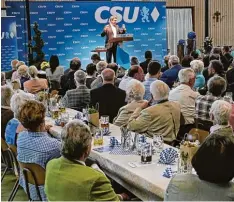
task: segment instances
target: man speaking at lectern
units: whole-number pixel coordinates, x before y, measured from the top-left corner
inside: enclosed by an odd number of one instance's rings
[[[117,34],[124,34],[126,31],[125,25],[123,24],[121,29],[117,24],[117,16],[111,16],[109,20],[109,24],[105,26],[103,32],[101,34],[102,37],[106,36],[105,45],[106,49],[107,47],[106,57],[107,63],[111,63],[112,58],[112,54],[114,58],[114,62],[116,63],[116,53],[118,42],[114,42],[114,43],[109,42],[109,40],[110,40],[117,36]]]

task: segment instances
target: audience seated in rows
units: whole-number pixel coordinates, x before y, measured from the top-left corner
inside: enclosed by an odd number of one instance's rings
[[[5,137],[6,143],[12,145],[16,145],[16,140],[17,142],[18,135],[20,132],[25,130],[25,129],[18,119],[19,113],[21,108],[27,100],[31,100],[34,98],[28,93],[26,93],[22,91],[18,92],[20,93],[15,93],[11,98],[10,105],[11,109],[14,114],[14,118],[11,119],[7,124],[5,132]]]
[[[164,199],[166,201],[192,201],[190,200],[199,201],[230,201],[234,200],[234,183],[230,181],[234,178],[234,160],[233,156],[234,150],[234,137],[230,135],[223,135],[216,131],[208,137],[195,154],[192,159],[192,165],[198,175],[192,174],[183,174],[175,175],[171,180],[167,188]]]
[[[153,99],[158,103],[148,108],[148,102],[144,101],[140,106],[136,108],[134,112],[131,116],[129,120],[127,128],[132,131],[140,133],[146,133],[148,136],[153,137],[153,135],[158,134],[163,135],[164,141],[170,143],[175,140],[180,126],[180,105],[175,102],[168,101],[169,91],[169,87],[162,81],[157,80],[152,83],[150,87],[150,91],[153,95]]]
[[[160,79],[161,80],[166,83],[169,87],[170,88],[172,88],[174,84],[174,83],[178,78],[178,74],[179,72],[182,68],[183,67],[179,64],[180,62],[179,58],[175,55],[171,55],[173,56],[170,56],[168,63],[169,63],[169,69],[164,72],[163,73]]]
[[[86,80],[86,85],[90,90],[91,88],[91,84],[96,78],[97,69],[96,71],[96,65],[92,63],[91,63],[87,65],[86,70],[87,75]]]
[[[209,80],[207,85],[208,91],[206,95],[199,95],[196,100],[195,105],[196,103],[196,116],[199,126],[198,125],[199,128],[204,130],[209,131],[211,126],[213,125],[209,112],[210,112],[211,105],[212,105],[214,101],[222,99],[222,94],[225,92],[226,88],[226,82],[222,77],[218,76],[214,76]]]
[[[150,92],[150,88],[151,82],[152,84],[155,80],[159,79],[159,78],[161,74],[161,66],[159,62],[155,61],[151,61],[148,65],[148,77],[143,83],[143,84],[145,87],[145,92],[144,99],[150,102],[152,100],[152,96]]]
[[[79,70],[74,73],[74,80],[76,84],[76,89],[68,90],[65,95],[62,99],[61,101],[64,105],[65,107],[74,109],[79,111],[83,111],[81,110],[87,107],[87,106],[90,102],[90,91],[87,87],[85,81],[86,83],[86,75],[84,71],[83,70]]]
[[[18,69],[21,65],[25,65],[26,64],[22,61],[19,61],[16,63],[15,70],[12,74],[11,81],[13,81],[21,78],[20,77],[18,74]]]
[[[135,79],[132,79],[129,83],[127,87],[126,92],[127,96],[128,104],[120,108],[118,114],[112,123],[120,127],[124,126],[124,128],[127,124],[129,120],[129,119],[135,110],[137,108],[141,106],[144,101],[143,102],[143,97],[145,93],[145,88],[143,84],[139,81]]]
[[[204,63],[200,60],[192,60],[190,64],[192,69],[193,69],[196,75],[196,78],[194,86],[193,86],[195,89],[204,87],[205,85],[205,79],[203,75],[202,76],[202,72],[204,68]]]
[[[148,64],[151,62],[152,58],[152,52],[148,50],[148,51],[145,52],[145,61],[141,63],[140,62],[140,66],[143,70],[144,74],[147,74],[148,72]]]
[[[87,166],[85,162],[89,155],[91,150],[92,136],[90,130],[87,125],[82,122],[78,120],[73,120],[66,125],[63,130],[61,135],[62,139],[62,152],[61,150],[62,157],[50,161],[46,168],[46,174],[45,191],[49,201],[119,201],[121,197],[117,195],[113,189],[109,180],[101,171]]]
[[[28,70],[29,72],[30,77],[31,79],[25,82],[24,83],[24,91],[34,94],[39,92],[40,91],[48,89],[48,83],[46,79],[38,78],[38,71],[36,67],[34,66],[30,66]]]
[[[107,64],[108,65],[105,61],[101,61],[97,63],[96,66],[97,71],[98,75],[96,79],[91,83],[91,89],[93,89],[101,87],[103,85],[103,81],[101,75],[102,71],[107,68]]]
[[[19,120],[22,124],[27,130],[22,132],[18,135],[17,144],[17,161],[24,163],[34,163],[39,165],[45,169],[47,164],[49,160],[60,157],[60,153],[61,143],[57,140],[55,138],[51,138],[46,131],[50,128],[45,126],[45,114],[46,110],[43,104],[36,101],[31,100],[26,102],[22,105],[18,115]],[[32,200],[39,200],[36,190],[35,186],[29,183],[29,189]],[[44,192],[44,186],[40,185],[39,190],[43,201],[47,200],[46,196]],[[24,178],[21,172],[19,184],[23,187],[26,193],[26,187]]]
[[[122,90],[114,86],[115,74],[115,72],[111,69],[107,68],[102,71],[101,76],[103,81],[103,85],[101,87],[94,89],[90,91],[91,102],[91,106],[95,106],[94,107],[98,104],[99,104],[99,114],[100,116],[104,115],[108,115],[110,119],[111,124],[112,123],[117,114],[119,109],[123,106],[125,105],[125,101],[126,95],[125,91]]]

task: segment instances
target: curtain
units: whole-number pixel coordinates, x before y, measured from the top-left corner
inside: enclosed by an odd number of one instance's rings
[[[188,32],[193,31],[192,18],[192,9],[188,8],[184,8],[179,9],[175,8],[172,9],[168,8],[167,11],[167,21],[168,49],[170,49],[170,54],[177,54],[177,45],[179,40],[182,39],[187,40],[187,36]]]

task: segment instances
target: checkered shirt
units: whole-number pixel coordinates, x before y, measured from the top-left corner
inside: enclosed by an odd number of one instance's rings
[[[19,133],[17,141],[17,154],[18,152],[17,158],[19,162],[28,163],[35,163],[45,168],[48,161],[52,159],[60,157],[60,151],[61,145],[59,141],[53,138],[49,137],[49,135],[45,132],[31,132],[25,131],[20,133]],[[36,190],[34,185],[30,184],[29,185],[30,193],[32,200],[40,200],[37,196]],[[39,188],[43,201],[47,201],[46,196],[44,190],[44,186],[39,186]],[[20,177],[20,184],[24,189],[26,193],[26,188],[24,178],[21,172]]]
[[[220,97],[216,97],[210,94],[206,94],[208,95],[202,96],[203,95],[198,96],[195,102],[196,108],[196,118],[198,118],[202,120],[209,121],[213,121],[210,118],[209,112],[210,112],[211,105],[212,105],[214,101],[219,100],[222,98]]]
[[[76,109],[80,111],[82,111],[82,109],[87,107],[87,106],[90,102],[90,89],[88,89],[85,85],[81,85],[76,89],[75,89],[67,91],[65,95],[62,99],[62,103],[68,108]]]

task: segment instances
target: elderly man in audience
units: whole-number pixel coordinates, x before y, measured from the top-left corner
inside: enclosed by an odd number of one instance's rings
[[[6,86],[1,86],[1,136],[5,141],[5,132],[6,126],[9,120],[10,121],[14,116],[14,115],[10,107],[10,101],[12,96],[14,92],[13,91],[9,86],[5,85]]]
[[[46,168],[46,174],[45,191],[49,201],[119,201],[119,198],[123,199],[115,193],[108,178],[100,171],[87,166],[85,162],[89,155],[91,150],[92,136],[90,130],[87,125],[78,120],[73,120],[65,126],[61,134],[62,138],[62,156],[58,159],[51,160],[48,164]]]
[[[212,121],[210,117],[210,108],[214,101],[222,99],[221,95],[225,92],[226,88],[226,82],[223,78],[218,76],[215,76],[210,79],[209,80],[207,85],[208,87],[208,91],[207,95],[199,95],[196,100],[195,105],[196,103],[196,116],[199,126],[199,128],[204,130],[209,131],[211,126],[213,125]]]
[[[103,85],[103,81],[101,75],[102,71],[107,68],[108,63],[104,61],[101,61],[97,63],[96,66],[97,71],[98,75],[98,76],[91,84],[91,89],[93,89],[101,87]]]
[[[70,90],[75,89],[76,87],[75,81],[74,80],[74,76],[75,72],[81,68],[81,63],[80,59],[76,58],[73,58],[70,62],[70,71],[66,74],[64,74],[61,78],[61,89],[59,94],[63,95],[64,96],[67,91]]]
[[[210,128],[210,132],[212,133],[214,132],[226,134],[232,134],[233,136],[233,129],[231,125],[229,123],[230,116],[232,111],[232,105],[229,103],[223,100],[216,100],[212,105],[210,111],[210,115],[214,125]]]
[[[100,88],[94,89],[90,91],[91,101],[91,105],[95,107],[98,102],[99,106],[99,114],[100,116],[104,115],[108,115],[110,119],[111,124],[112,123],[118,112],[118,111],[121,107],[125,105],[125,101],[126,95],[125,91],[122,90],[114,86],[115,74],[115,73],[112,69],[106,68],[108,69],[103,70],[101,75],[103,80],[103,84]]]
[[[62,99],[61,101],[66,107],[74,109],[80,111],[82,111],[82,109],[87,107],[87,106],[90,102],[90,91],[87,87],[85,81],[86,83],[86,74],[84,71],[80,70],[77,70],[74,75],[74,79],[76,83],[77,88],[76,89],[68,90],[65,95]]]
[[[178,139],[179,138],[180,139],[185,136],[184,135],[184,134],[189,132],[193,127],[195,115],[195,101],[199,93],[192,90],[193,87],[195,82],[195,75],[194,71],[190,68],[188,68],[180,70],[178,77],[179,76],[180,85],[178,86],[174,89],[170,91],[169,96],[169,100],[171,101],[175,101],[179,103],[181,107],[181,112],[183,116],[184,120],[185,123],[181,126]]]
[[[155,61],[151,61],[148,65],[148,78],[143,83],[145,87],[145,92],[144,99],[149,101],[149,103],[152,99],[152,96],[150,92],[150,85],[156,80],[160,77],[161,72],[160,69],[161,71],[161,66],[159,62]]]
[[[60,157],[60,153],[61,145],[59,141],[55,139],[50,137],[46,131],[50,128],[45,126],[45,116],[46,110],[43,104],[39,102],[30,100],[24,103],[21,108],[18,116],[19,120],[27,131],[21,132],[17,140],[17,161],[24,163],[34,163],[39,165],[45,169],[47,164],[51,159]],[[29,183],[29,189],[32,200],[38,200],[38,198],[35,186]],[[39,190],[43,201],[47,201],[44,191],[44,186],[39,186]],[[20,180],[20,184],[26,192],[26,187],[24,179],[21,173]]]
[[[152,138],[154,134],[158,134],[163,135],[164,141],[170,144],[174,139],[175,141],[180,125],[180,105],[175,102],[168,101],[169,91],[169,87],[164,82],[157,80],[152,83],[150,87],[150,91],[153,95],[153,99],[158,103],[153,106],[147,108],[148,102],[146,101],[141,104],[141,106],[136,108],[134,112],[130,118],[127,126],[129,130],[137,132],[142,133],[146,132]]]
[[[169,68],[171,69],[169,69],[164,72],[163,73],[160,79],[160,80],[164,81],[171,89],[173,87],[174,83],[178,78],[178,73],[182,68],[183,67],[179,64],[180,62],[179,58],[175,55],[171,55],[173,56],[170,56],[169,60],[168,64],[169,62]]]
[[[11,145],[16,145],[16,142],[18,135],[20,132],[25,130],[25,129],[22,125],[18,119],[19,112],[21,108],[27,100],[31,100],[34,99],[31,94],[20,91],[19,93],[15,93],[11,98],[10,103],[11,110],[12,110],[14,114],[14,118],[11,119],[7,124],[5,132],[5,138],[7,143]]]
[[[31,78],[31,80],[26,81],[24,84],[24,91],[26,91],[33,94],[37,93],[42,90],[48,89],[48,84],[47,80],[42,78],[38,78],[38,71],[36,67],[34,66],[30,66],[29,69],[29,74]]]
[[[26,64],[22,61],[18,61],[15,66],[15,70],[12,74],[11,81],[13,81],[17,79],[20,79],[20,77],[17,70],[18,70],[18,69],[21,65],[25,65]]]
[[[234,137],[230,135],[223,135],[216,131],[208,137],[195,154],[192,159],[192,165],[198,175],[192,174],[185,174],[175,175],[171,180],[167,188],[164,199],[166,201],[192,201],[190,200],[199,201],[234,201],[234,183],[230,181],[234,178]]]
[[[135,110],[137,108],[141,106],[144,101],[143,102],[143,97],[145,92],[145,88],[143,84],[137,80],[133,79],[129,82],[126,92],[127,96],[128,104],[124,106],[121,108],[120,109],[116,118],[115,118],[113,123],[118,126],[126,126],[130,117]]]
[[[15,59],[11,61],[11,64],[12,70],[5,72],[6,79],[11,79],[12,77],[13,71],[14,73],[17,69],[16,66],[19,61],[16,59]]]
[[[196,78],[194,86],[195,89],[204,87],[205,83],[205,78],[202,73],[202,72],[204,68],[204,63],[200,60],[193,60],[190,64],[192,69],[193,69],[196,75]]]
[[[228,92],[232,92],[232,98],[234,101],[234,60],[233,60],[229,70],[227,71],[226,76],[227,81],[228,85],[228,89],[227,87]]]

